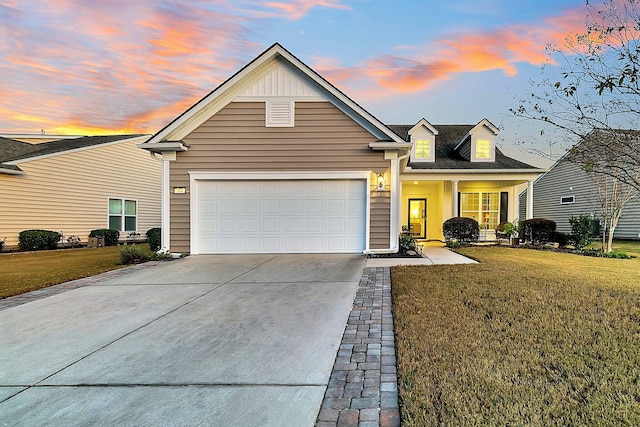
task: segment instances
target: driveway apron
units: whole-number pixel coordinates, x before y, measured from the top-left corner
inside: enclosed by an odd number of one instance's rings
[[[365,261],[362,255],[285,255],[238,255],[192,256],[0,311],[0,425],[230,425],[249,426],[280,425],[313,426],[324,395]]]

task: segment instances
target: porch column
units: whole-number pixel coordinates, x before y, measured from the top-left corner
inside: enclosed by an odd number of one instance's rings
[[[170,161],[176,160],[176,152],[162,152],[162,183],[161,206],[161,249],[166,250],[170,250]]]
[[[451,217],[455,217],[458,216],[459,207],[458,206],[458,181],[451,181],[452,183],[452,212]]]
[[[533,184],[534,180],[529,180],[528,183],[526,199],[526,219],[532,219],[534,214],[533,209]]]

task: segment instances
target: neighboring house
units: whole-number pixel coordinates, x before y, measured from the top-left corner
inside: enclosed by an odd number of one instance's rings
[[[190,253],[348,252],[357,253],[394,252],[398,250],[398,235],[404,225],[420,240],[442,239],[442,222],[458,214],[475,218],[492,231],[501,220],[511,220],[517,216],[517,184],[530,183],[544,171],[506,157],[494,146],[498,129],[486,119],[475,125],[432,125],[424,119],[411,126],[388,126],[381,122],[278,44],[274,45],[140,146],[163,157],[163,205],[162,245],[173,252]]]
[[[568,160],[565,155],[554,164],[548,172],[538,178],[533,185],[533,202],[535,206],[535,215],[555,221],[557,225],[557,231],[565,233],[571,233],[569,219],[573,216],[588,215],[596,220],[600,220],[600,212],[598,200],[597,186],[579,165]],[[640,239],[640,197],[635,197],[628,202],[623,210],[619,223],[614,233],[614,237],[620,239]],[[520,196],[521,202],[529,195],[526,189]]]
[[[65,236],[78,235],[85,244],[91,229],[114,228],[121,231],[121,239],[126,239],[129,232],[145,233],[149,228],[160,227],[162,163],[137,148],[138,144],[148,139],[149,135],[128,135],[81,137],[59,137],[47,135],[51,142],[39,142],[44,139],[38,136],[14,135],[22,140],[0,137],[0,239],[5,238],[7,247],[17,246],[19,232],[29,229],[43,229],[63,232]]]

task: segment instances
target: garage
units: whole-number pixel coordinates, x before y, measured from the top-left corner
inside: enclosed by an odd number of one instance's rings
[[[358,253],[364,251],[367,245],[367,179],[272,179],[264,180],[230,179],[221,180],[197,179],[192,182],[192,253],[207,254],[232,253]]]

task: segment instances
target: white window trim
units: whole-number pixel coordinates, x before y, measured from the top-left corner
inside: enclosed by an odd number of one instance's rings
[[[194,255],[199,254],[198,241],[199,230],[197,229],[199,210],[198,201],[199,181],[220,180],[311,180],[315,179],[324,180],[357,179],[365,180],[366,189],[371,189],[371,173],[367,171],[345,171],[323,172],[211,172],[189,171],[190,181],[190,253]],[[371,192],[366,190],[365,229],[365,253],[369,251],[370,243],[370,214]]]
[[[560,204],[562,205],[575,204],[575,195],[570,195],[568,196],[561,196],[560,199]],[[572,200],[570,201],[565,202],[563,199],[567,199],[569,198]]]
[[[412,147],[411,160],[413,162],[435,162],[435,137],[423,138],[425,137],[416,137],[413,143]],[[430,156],[427,158],[418,158],[417,153],[417,146],[418,140],[429,140],[429,152]]]
[[[495,137],[487,138],[478,138],[474,136],[471,140],[471,162],[495,162]],[[490,146],[489,157],[485,157],[477,158],[477,139],[484,140],[489,140]]]
[[[122,213],[120,214],[121,220],[121,225],[123,229],[126,228],[125,223],[126,225],[125,217],[130,217],[134,216],[136,220],[136,230],[117,230],[121,233],[125,233],[138,232],[139,224],[138,216],[139,207],[139,203],[138,199],[131,198],[115,197],[108,197],[107,202],[107,230],[109,227],[110,217],[115,215],[110,214],[109,209],[109,200],[120,200],[122,203]],[[136,211],[135,215],[125,215],[125,201],[132,201],[136,203]]]

